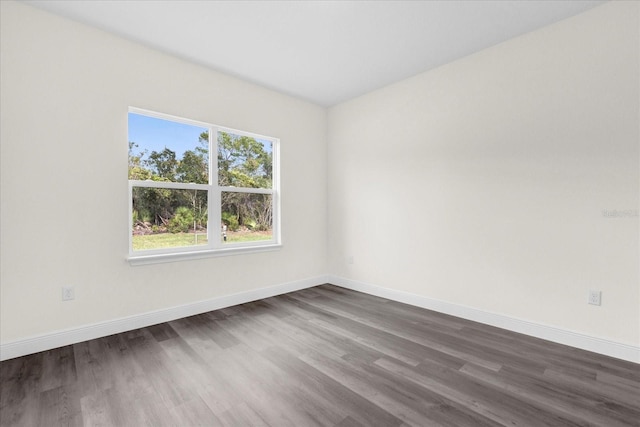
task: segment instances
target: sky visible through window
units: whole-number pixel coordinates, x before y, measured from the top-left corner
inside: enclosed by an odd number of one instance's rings
[[[128,113],[128,142],[135,142],[138,146],[133,149],[133,153],[139,153],[147,151],[147,155],[153,151],[160,152],[167,148],[175,152],[178,159],[182,158],[185,151],[192,150],[200,146],[199,141],[200,134],[207,131],[209,129],[196,126],[156,118],[134,113]],[[272,143],[268,141],[256,138],[257,141],[263,144],[265,151],[272,152]]]
[[[192,150],[196,147],[200,146],[198,141],[201,133],[207,131],[207,128],[200,127],[156,118],[133,113],[129,113],[128,118],[128,141],[137,143],[138,147],[134,148],[134,152],[142,152],[146,149],[148,154],[153,151],[160,152],[166,147],[176,152],[177,158],[182,158],[185,151]]]

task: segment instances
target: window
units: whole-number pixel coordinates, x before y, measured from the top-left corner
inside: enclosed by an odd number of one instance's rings
[[[128,258],[132,264],[143,263],[272,249],[280,245],[279,222],[278,139],[138,109],[130,107],[128,118],[130,245]]]

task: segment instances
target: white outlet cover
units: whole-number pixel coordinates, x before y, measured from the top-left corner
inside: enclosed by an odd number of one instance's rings
[[[63,287],[62,290],[62,300],[64,301],[73,300],[75,297],[75,292],[73,287]]]
[[[601,291],[597,290],[590,290],[589,292],[588,303],[594,305],[601,305]]]

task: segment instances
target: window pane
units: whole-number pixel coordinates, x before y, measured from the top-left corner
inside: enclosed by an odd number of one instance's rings
[[[220,186],[229,186],[251,188],[272,188],[273,148],[271,141],[225,132],[218,132],[218,178]]]
[[[133,197],[132,222],[132,245],[134,251],[154,249],[202,245],[207,243],[207,221],[208,215],[207,204],[208,192],[200,190],[181,190],[158,188],[134,187],[132,193]]]
[[[221,240],[226,243],[258,241],[270,240],[273,238],[272,195],[268,194],[258,194],[227,192],[222,192],[222,225]]]
[[[129,179],[197,183],[205,184],[209,183],[208,174],[209,149],[208,140],[208,129],[133,113],[129,113],[128,120],[129,164]]]

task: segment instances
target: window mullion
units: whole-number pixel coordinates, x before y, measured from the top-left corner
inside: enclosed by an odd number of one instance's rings
[[[208,190],[209,186],[208,184],[203,184],[187,183],[179,182],[157,181],[148,180],[144,181],[134,180],[130,180],[129,182],[132,187],[157,188],[161,188],[181,190]]]
[[[265,188],[238,187],[228,187],[220,187],[220,190],[224,192],[240,193],[259,194],[272,194],[274,193],[273,189]]]
[[[209,194],[210,200],[210,213],[209,217],[212,221],[208,227],[208,237],[210,246],[215,249],[219,249],[222,247],[221,238],[221,229],[222,225],[221,210],[221,193],[218,180],[218,135],[219,129],[216,127],[211,127],[209,131],[210,133],[209,141],[210,157],[210,181],[211,185]]]

